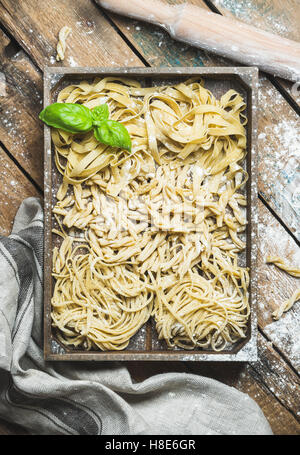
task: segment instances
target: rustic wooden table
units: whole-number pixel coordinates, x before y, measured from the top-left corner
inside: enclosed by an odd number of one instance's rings
[[[117,16],[103,11],[91,0],[21,0],[0,0],[0,179],[0,234],[9,234],[14,216],[21,201],[28,196],[43,197],[43,141],[42,128],[37,116],[42,107],[42,87],[43,67],[48,66],[231,66],[237,64],[173,40],[163,31],[157,27]],[[258,119],[259,185],[259,289],[258,324],[259,361],[252,363],[132,362],[127,365],[137,382],[153,374],[169,371],[185,371],[212,377],[249,394],[261,407],[275,434],[300,434],[300,359],[299,336],[300,307],[299,303],[277,323],[272,320],[271,313],[283,299],[288,298],[299,283],[293,278],[265,263],[266,254],[281,255],[294,264],[300,263],[299,250],[299,177],[298,171],[300,146],[300,91],[288,81],[260,74]],[[237,17],[264,29],[300,42],[300,0],[250,0],[243,2],[236,0],[187,0],[204,8]],[[65,25],[72,27],[72,35],[68,38],[65,59],[62,64],[55,61],[58,31]],[[0,434],[22,434],[26,431],[11,423],[0,421]]]

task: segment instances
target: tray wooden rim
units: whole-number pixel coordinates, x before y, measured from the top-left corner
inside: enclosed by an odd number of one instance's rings
[[[258,67],[252,67],[129,67],[46,67],[44,74],[44,108],[50,103],[52,89],[64,76],[89,77],[100,75],[153,77],[187,77],[192,75],[207,76],[222,80],[222,76],[239,78],[250,93],[249,98],[250,103],[248,117],[251,117],[251,125],[247,127],[248,145],[248,163],[251,173],[247,189],[248,211],[248,225],[247,247],[250,257],[250,279],[249,292],[251,300],[251,311],[249,323],[250,334],[247,341],[236,351],[224,352],[175,350],[155,351],[91,351],[81,351],[67,352],[62,348],[53,347],[53,341],[51,326],[51,280],[52,258],[52,234],[51,230],[52,220],[52,198],[51,194],[52,184],[52,160],[50,128],[45,125],[44,130],[44,265],[44,356],[45,360],[58,361],[80,361],[145,360],[157,361],[161,360],[180,361],[257,361],[257,317],[256,313],[257,301],[256,291],[257,285],[256,265],[257,253],[257,155],[256,151],[257,133],[257,118],[255,114],[258,102]]]

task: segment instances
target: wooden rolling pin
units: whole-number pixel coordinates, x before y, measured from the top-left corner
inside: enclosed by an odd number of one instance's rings
[[[205,10],[201,8],[187,3],[175,5],[170,5],[157,0],[95,0],[99,5],[111,11],[116,13],[156,24],[166,29],[173,38],[203,49],[240,62],[244,64],[257,66],[263,71],[294,81],[300,81],[300,43],[286,39],[259,29],[232,18],[225,17]]]

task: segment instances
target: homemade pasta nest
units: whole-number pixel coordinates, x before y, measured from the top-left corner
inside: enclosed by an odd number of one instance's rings
[[[56,166],[64,178],[57,194],[57,203],[53,209],[58,225],[54,231],[64,238],[59,248],[53,248],[53,273],[55,284],[52,300],[52,319],[59,338],[64,345],[80,346],[85,349],[118,350],[126,348],[130,339],[152,315],[155,320],[159,339],[164,339],[169,347],[177,346],[185,349],[206,348],[218,351],[246,336],[249,308],[247,288],[249,283],[248,269],[239,266],[238,255],[246,246],[240,236],[246,227],[245,209],[246,200],[241,190],[247,179],[247,174],[242,167],[246,152],[245,104],[239,93],[231,89],[218,100],[195,77],[177,85],[144,88],[136,81],[115,77],[107,77],[90,83],[84,82],[66,87],[58,95],[58,102],[81,103],[91,109],[103,103],[109,104],[110,118],[124,124],[130,134],[132,142],[131,152],[99,144],[91,131],[84,134],[72,134],[59,130],[52,130]]]

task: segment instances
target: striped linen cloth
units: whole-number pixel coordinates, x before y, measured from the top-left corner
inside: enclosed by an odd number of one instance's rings
[[[140,383],[133,383],[125,363],[101,362],[63,362],[53,363],[45,362],[43,358],[43,211],[38,198],[28,198],[22,204],[16,216],[10,237],[0,237],[0,418],[22,425],[32,434],[85,434],[122,435],[153,434],[157,435],[248,434],[272,434],[271,429],[260,408],[249,396],[210,378],[184,373],[171,373],[155,375]]]

